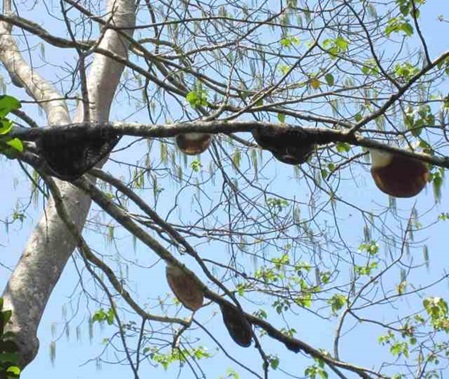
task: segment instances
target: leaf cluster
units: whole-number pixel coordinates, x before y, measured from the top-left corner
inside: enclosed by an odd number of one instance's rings
[[[7,95],[2,95],[0,98],[0,152],[11,158],[15,156],[17,152],[23,152],[23,145],[20,139],[8,137],[8,135],[11,131],[13,127],[13,122],[9,120],[6,116],[13,111],[20,109],[21,105],[19,101],[15,98],[11,96]]]
[[[15,334],[9,331],[5,331],[5,326],[9,323],[12,316],[12,310],[3,310],[3,298],[0,298],[0,379],[16,379],[20,377],[21,370],[18,366],[19,356],[18,352],[18,347],[14,340]]]

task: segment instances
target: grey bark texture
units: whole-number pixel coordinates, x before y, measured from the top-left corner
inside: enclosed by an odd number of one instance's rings
[[[29,364],[37,354],[39,343],[37,337],[37,329],[49,298],[65,266],[75,247],[74,241],[57,214],[53,202],[49,201],[44,213],[30,237],[20,259],[4,291],[5,309],[13,309],[13,316],[10,330],[16,333],[20,350],[21,368]],[[10,32],[10,27],[4,23],[0,23],[0,59],[7,71],[23,84],[28,94],[36,100],[40,101],[46,114],[49,125],[54,126],[65,124],[71,121],[65,102],[60,100],[63,96],[59,93],[33,70],[22,58],[16,43]],[[90,105],[89,115],[91,121],[103,122],[108,121],[112,101],[123,70],[124,66],[96,53],[87,78],[87,83]],[[99,47],[113,52],[123,57],[127,57],[128,45],[126,40],[114,31],[114,27],[125,27],[130,35],[135,24],[135,4],[133,0],[109,0],[107,17],[110,21],[109,29],[105,32]],[[57,181],[68,212],[75,224],[82,230],[91,204],[91,199],[67,182]],[[82,122],[84,113],[82,106],[80,106],[72,122]]]

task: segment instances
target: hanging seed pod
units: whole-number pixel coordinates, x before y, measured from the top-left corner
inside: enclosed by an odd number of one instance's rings
[[[210,134],[206,133],[186,133],[184,134],[180,134],[175,137],[175,141],[178,148],[184,153],[188,155],[195,155],[203,153],[210,145],[212,138]]]
[[[202,307],[204,298],[202,290],[196,281],[189,275],[179,268],[173,265],[166,265],[166,277],[169,285],[171,289],[177,298],[184,306],[190,310],[195,311]]]
[[[416,159],[407,157],[402,155],[375,149],[370,149],[371,158],[372,162],[371,173],[377,187],[383,192],[389,195],[400,198],[407,198],[415,196],[422,191],[426,184],[428,179],[428,169],[425,163]]]
[[[50,174],[60,179],[68,181],[73,181],[88,171],[109,154],[121,138],[113,132],[102,129],[88,131],[84,128],[73,127],[67,128],[60,132],[44,133],[37,139],[36,144],[40,155],[45,161]]]
[[[223,318],[224,323],[230,335],[234,341],[239,345],[243,347],[249,347],[251,344],[252,336],[252,332],[251,325],[238,309],[234,306],[228,303],[222,304],[220,302],[220,306]]]

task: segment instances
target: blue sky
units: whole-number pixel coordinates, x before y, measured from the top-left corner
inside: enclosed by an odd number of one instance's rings
[[[79,293],[80,279],[79,273],[83,268],[79,258],[69,262],[50,300],[39,329],[40,349],[38,356],[24,372],[22,379],[41,377],[49,379],[65,377],[69,379],[86,379],[94,376],[99,379],[131,378],[131,372],[127,365],[105,364],[97,365],[94,360],[104,349],[103,338],[110,338],[116,329],[94,324],[92,336],[89,336],[88,318],[99,306]],[[42,209],[42,204],[40,200],[30,204],[25,222],[21,224],[17,223],[0,233],[0,252],[3,265],[13,267],[27,241],[28,235],[37,221]],[[1,158],[0,172],[3,199],[0,203],[0,219],[4,218],[13,212],[16,201],[29,202],[30,182],[21,174],[17,163]],[[429,0],[423,10],[423,32],[428,40],[432,58],[449,49],[448,24],[436,21],[437,15],[442,14],[449,18],[449,3],[436,0]],[[377,338],[379,330],[374,327],[365,326],[351,334],[350,322],[341,354],[341,358],[360,365],[372,366],[372,356],[390,358],[384,347],[371,344],[369,352],[360,348],[360,339],[369,340]],[[416,283],[428,283],[446,267],[446,224],[439,224],[420,233],[418,238],[427,239],[431,256],[428,268],[424,267],[417,271]],[[209,328],[228,351],[234,354],[251,367],[261,364],[255,348],[243,349],[233,343],[223,326],[216,306],[210,305],[198,312],[197,318]],[[330,350],[334,331],[332,322],[318,319],[306,311],[289,320],[298,332],[298,337],[315,346]],[[376,190],[367,172],[357,178],[357,187],[350,181],[343,181],[339,189],[344,198],[377,209],[389,203],[388,197]],[[133,290],[141,300],[170,293],[161,269],[159,274],[149,277],[146,269],[134,269],[127,274],[125,266],[121,265],[125,275],[132,276]],[[130,237],[125,235],[116,245],[108,244],[104,238],[87,233],[94,248],[112,254],[124,253],[129,258],[147,267],[155,263],[155,259],[142,244],[137,243],[134,251],[129,251]],[[217,357],[201,363],[206,373],[215,378],[225,376],[227,368],[233,367],[245,378],[250,376],[223,357],[203,332],[196,333]],[[271,169],[276,179],[270,189],[291,194],[301,188],[293,178],[294,174],[292,167],[273,162]],[[266,343],[272,354],[278,353],[285,368],[299,377],[303,375],[306,360],[292,353],[274,341]],[[417,200],[417,208],[421,211],[434,207],[433,190],[429,187],[415,199],[397,201],[399,212],[405,216]],[[345,220],[341,227],[347,231],[353,230],[351,242],[355,244],[361,239],[361,226],[359,216],[350,214],[349,209],[342,209]],[[176,367],[164,373],[163,369],[147,365],[141,371],[141,378],[176,378],[178,371]],[[441,202],[423,219],[430,222],[439,213],[448,211],[448,203],[444,195],[447,190],[445,185]],[[141,143],[131,156],[120,153],[123,160],[138,159],[145,149],[145,143]],[[111,120],[119,120],[130,111],[126,108],[114,110]],[[4,287],[10,271],[5,267],[0,267],[0,285]],[[50,358],[50,345],[56,339],[56,358],[53,365]],[[433,294],[444,296],[447,291],[446,284],[432,290]],[[201,245],[202,254],[226,254],[222,251],[212,251]],[[24,106],[36,119],[43,120],[32,106]],[[102,359],[115,361],[114,351],[110,350]],[[286,378],[282,372],[273,371],[271,378]],[[390,310],[379,307],[378,312],[387,318]],[[23,93],[14,89],[10,94],[22,99]],[[48,60],[55,60],[52,49],[47,49]],[[162,210],[170,208],[170,201],[161,203]],[[411,309],[414,305],[404,301],[403,309]],[[51,77],[51,70],[45,67],[43,74]],[[86,282],[93,294],[95,289],[91,282]],[[416,261],[423,261],[418,251],[412,251],[417,254]],[[185,369],[183,377],[194,377]],[[181,314],[186,316],[190,313],[182,308]],[[273,315],[273,323],[280,321],[277,316]],[[263,159],[271,158],[268,152]],[[215,191],[221,190],[217,183]],[[83,272],[84,279],[89,277]],[[155,159],[159,156],[155,150]],[[117,169],[111,164],[111,170]]]

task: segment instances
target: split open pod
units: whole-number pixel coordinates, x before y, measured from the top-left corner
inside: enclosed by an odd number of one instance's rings
[[[184,153],[188,155],[195,155],[203,153],[210,146],[212,138],[210,134],[206,133],[186,133],[184,134],[180,134],[175,137],[175,141],[178,148]]]
[[[171,289],[177,298],[184,306],[190,310],[195,311],[202,307],[204,298],[203,292],[197,281],[189,275],[179,268],[173,265],[166,265],[166,278]]]
[[[383,192],[389,195],[400,198],[406,198],[413,197],[423,190],[428,180],[428,169],[426,164],[420,160],[408,157],[399,154],[373,149],[369,149],[372,162],[371,173],[377,187]]]
[[[250,324],[244,316],[235,306],[228,304],[220,304],[222,314],[224,323],[230,335],[234,341],[239,345],[243,347],[248,347],[251,345],[252,335],[252,330]]]

